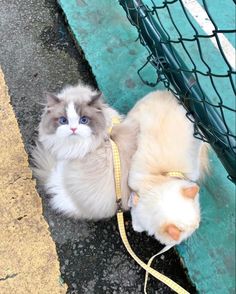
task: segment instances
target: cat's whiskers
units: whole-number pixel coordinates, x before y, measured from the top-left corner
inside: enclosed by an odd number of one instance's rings
[[[197,235],[197,231],[191,235],[185,242],[185,248],[188,254],[191,255],[191,252],[192,248],[197,248],[197,241],[198,243],[197,238],[198,238]]]
[[[189,240],[189,245],[190,245],[189,247],[193,248],[197,248],[199,243],[200,242],[198,241],[203,239],[203,237],[200,230],[198,230],[189,238],[188,242]]]

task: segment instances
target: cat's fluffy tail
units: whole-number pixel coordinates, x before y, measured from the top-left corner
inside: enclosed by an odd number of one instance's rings
[[[40,185],[46,185],[48,179],[51,172],[55,165],[55,161],[52,155],[46,150],[43,147],[40,143],[37,143],[31,154],[32,156],[32,160],[33,164],[32,169],[34,177],[38,180]]]
[[[208,143],[204,142],[203,143],[200,150],[200,178],[203,179],[205,175],[209,174],[210,172],[209,159],[209,155],[210,145]]]

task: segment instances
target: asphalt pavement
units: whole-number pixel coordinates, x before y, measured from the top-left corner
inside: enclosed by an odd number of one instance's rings
[[[13,106],[23,138],[26,150],[30,156],[30,152],[37,134],[37,128],[44,103],[43,92],[48,91],[57,91],[67,84],[76,84],[79,80],[96,88],[96,81],[88,64],[84,58],[83,52],[74,43],[62,13],[56,1],[50,0],[46,1],[32,0],[0,0],[0,62],[9,90]],[[60,266],[62,280],[68,284],[68,293],[73,294],[89,293],[138,294],[143,292],[144,271],[132,260],[124,248],[119,235],[115,218],[98,222],[86,222],[65,218],[53,211],[49,206],[48,196],[38,188],[38,192],[42,196],[44,215],[49,225],[52,237],[56,245]],[[196,293],[196,289],[189,281],[182,263],[174,249],[172,249],[153,263],[154,267],[174,280],[187,289],[192,293]],[[149,238],[144,234],[137,234],[132,231],[129,212],[126,216],[126,225],[128,232],[128,236],[135,251],[145,261],[163,247],[153,238]],[[148,293],[173,293],[168,287],[159,282],[155,281],[151,278],[148,287]]]

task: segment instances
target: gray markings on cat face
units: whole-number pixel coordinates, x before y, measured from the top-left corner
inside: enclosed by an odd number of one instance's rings
[[[46,108],[44,113],[42,117],[42,126],[46,134],[54,134],[56,131],[59,125],[60,125],[58,121],[59,117],[64,116],[66,117],[66,106],[65,102],[61,101],[60,101],[53,104],[49,103]]]
[[[90,101],[92,102],[80,104],[76,103],[75,104],[76,111],[80,117],[85,116],[89,117],[89,122],[88,124],[90,127],[94,135],[96,135],[100,134],[105,130],[106,124],[105,117],[103,111],[104,106],[100,98],[95,100]]]
[[[101,94],[99,94],[92,97],[90,102],[86,103],[85,102],[81,103],[75,101],[74,106],[75,104],[75,109],[79,117],[86,116],[89,118],[88,126],[90,127],[94,135],[98,135],[105,130],[106,124],[105,117],[103,111],[104,105],[102,99],[100,98]],[[46,134],[54,134],[60,125],[58,119],[62,116],[67,117],[66,108],[67,110],[68,103],[58,98],[53,94],[47,94],[48,103],[45,111],[42,118],[42,126]]]

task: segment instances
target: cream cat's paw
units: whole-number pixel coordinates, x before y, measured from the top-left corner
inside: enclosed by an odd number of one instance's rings
[[[132,221],[132,224],[133,230],[140,233],[144,231],[143,229],[139,224]]]
[[[143,227],[141,226],[137,217],[135,214],[134,209],[135,211],[134,207],[133,210],[131,207],[132,222],[132,226],[134,231],[139,232],[140,232],[140,233],[144,231]]]

